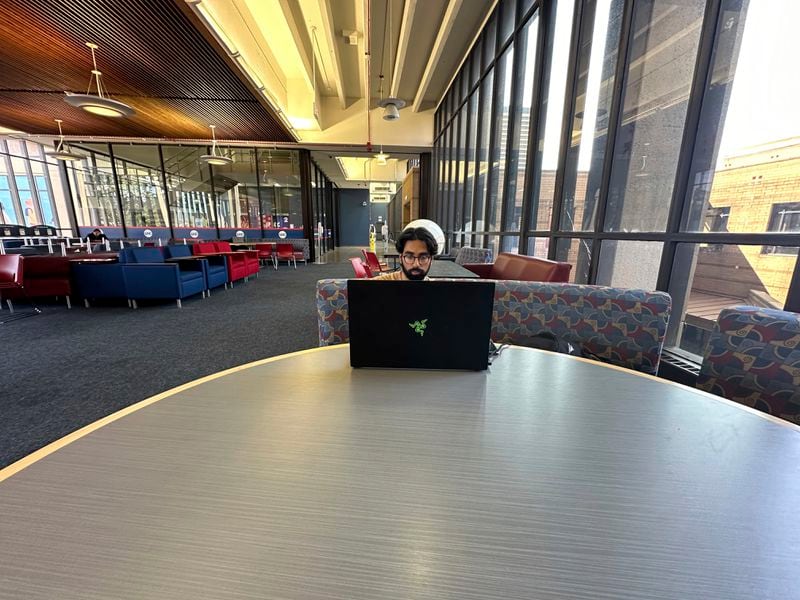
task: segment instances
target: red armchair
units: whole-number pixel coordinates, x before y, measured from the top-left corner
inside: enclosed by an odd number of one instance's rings
[[[246,257],[243,253],[233,252],[222,252],[218,251],[214,242],[199,242],[192,245],[193,254],[203,256],[225,256],[228,273],[228,280],[232,285],[235,280],[244,279],[248,276]]]
[[[276,255],[276,260],[279,262],[283,260],[287,261],[287,264],[293,264],[296,270],[296,258],[293,246],[291,243],[277,243]]]
[[[392,269],[388,267],[388,264],[384,262],[380,262],[378,258],[376,253],[363,249],[362,250],[362,254],[364,257],[364,261],[372,272],[378,272],[391,271]]]
[[[24,276],[24,258],[20,255],[0,255],[0,304],[2,301],[2,296],[18,292],[23,296],[27,298],[27,294],[23,284]],[[41,312],[33,303],[34,314],[25,314],[14,317],[12,319],[4,318],[0,323],[3,323],[13,319],[26,317]],[[13,305],[7,297],[9,311],[13,314]]]
[[[275,244],[271,243],[256,243],[255,246],[255,250],[257,251],[259,260],[264,261],[268,260],[272,263],[274,268],[277,270],[277,261],[275,255]]]
[[[244,255],[245,259],[246,272],[247,276],[254,275],[257,277],[259,273],[260,267],[259,259],[257,250],[240,250],[234,251],[232,250],[229,242],[214,242],[214,244],[218,253],[228,253],[232,252]]]
[[[65,296],[67,307],[71,309],[70,293],[71,295],[70,262],[73,257],[49,255],[40,256],[29,256],[20,261],[19,270],[21,281],[21,286],[8,289],[3,292],[3,296],[8,300],[24,297],[41,297],[52,296],[56,297]]]
[[[547,282],[568,282],[572,264],[548,260],[529,256],[510,253],[500,253],[494,263],[469,263],[462,266],[485,279],[531,281]]]
[[[357,257],[349,258],[356,278],[371,278],[372,275],[367,265],[363,263],[361,259]]]

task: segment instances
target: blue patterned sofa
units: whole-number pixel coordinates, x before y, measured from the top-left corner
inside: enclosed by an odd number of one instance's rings
[[[724,309],[720,314],[706,349],[696,387],[795,423],[800,424],[800,315],[784,311],[747,306],[737,306]]]
[[[667,293],[584,285],[503,280],[496,282],[491,338],[497,343],[523,343],[533,335],[547,330],[562,339],[581,344],[585,350],[607,362],[652,374],[657,372],[664,337],[671,308],[671,299]],[[318,281],[316,296],[320,347],[349,341],[346,279],[327,279]]]

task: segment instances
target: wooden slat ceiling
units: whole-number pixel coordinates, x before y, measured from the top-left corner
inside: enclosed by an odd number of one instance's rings
[[[57,130],[53,118],[62,118],[65,135],[195,139],[210,137],[209,124],[217,124],[217,138],[276,142],[294,141],[281,123],[262,105],[233,69],[195,26],[181,0],[1,0],[0,9],[0,124],[34,134],[50,134]],[[87,40],[99,44],[98,63],[106,88],[112,97],[133,106],[137,114],[129,119],[115,119],[92,115],[64,103],[64,92],[87,93],[92,65]]]

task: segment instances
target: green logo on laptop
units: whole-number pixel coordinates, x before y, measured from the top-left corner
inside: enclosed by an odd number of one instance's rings
[[[423,336],[427,325],[427,319],[425,319],[420,321],[416,321],[412,323],[409,323],[409,325],[415,332],[421,336]]]

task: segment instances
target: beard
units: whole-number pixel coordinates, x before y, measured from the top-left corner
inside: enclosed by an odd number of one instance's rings
[[[401,267],[402,271],[407,279],[414,281],[419,281],[424,280],[428,272],[418,267],[414,267],[410,269],[407,269],[404,264],[401,263]]]

